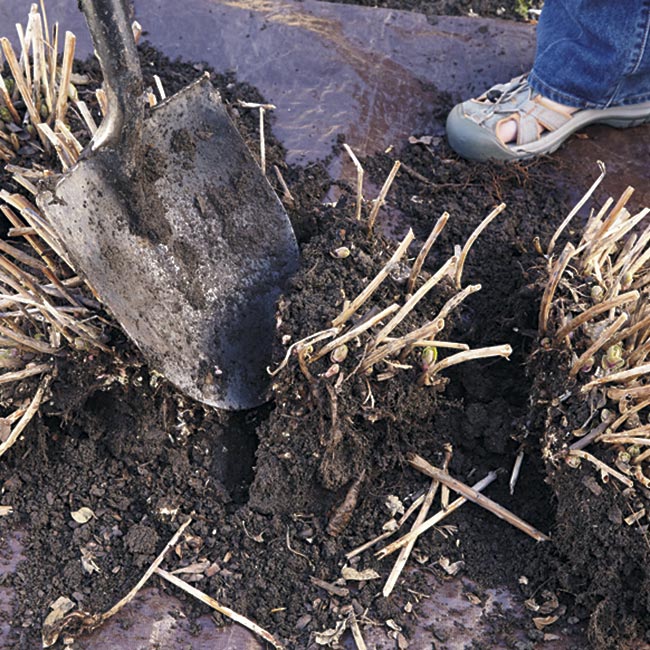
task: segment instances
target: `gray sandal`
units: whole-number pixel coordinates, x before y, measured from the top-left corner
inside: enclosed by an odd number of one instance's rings
[[[527,75],[513,78],[509,83],[495,85],[480,97],[466,101],[456,106],[448,116],[446,128],[449,144],[459,155],[467,159],[480,161],[493,160],[521,160],[553,152],[573,133],[590,124],[601,123],[620,128],[636,126],[650,121],[650,102],[624,106],[615,106],[602,109],[590,109],[578,110],[572,113],[552,108],[544,103],[544,99],[531,88],[527,80]],[[499,124],[515,119],[518,125],[516,142],[505,144],[496,135]]]

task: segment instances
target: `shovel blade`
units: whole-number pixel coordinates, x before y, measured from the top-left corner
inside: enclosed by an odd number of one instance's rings
[[[192,398],[222,409],[245,409],[264,403],[268,379],[267,367],[275,330],[275,303],[283,287],[298,265],[298,250],[291,224],[282,206],[231,121],[219,96],[205,77],[154,108],[144,124],[138,168],[125,171],[119,152],[102,148],[83,159],[50,190],[41,194],[37,200],[74,269],[83,276],[143,353],[150,366]]]

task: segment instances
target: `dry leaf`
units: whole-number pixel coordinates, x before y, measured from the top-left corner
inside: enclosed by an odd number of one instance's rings
[[[0,516],[5,516],[9,515],[13,513],[13,507],[9,505],[0,505]]]
[[[61,596],[50,605],[51,611],[47,616],[43,624],[42,633],[42,643],[44,648],[52,646],[58,639],[59,632],[56,629],[56,623],[62,619],[65,615],[75,607],[75,603],[67,597]]]
[[[405,510],[404,506],[398,496],[394,495],[390,495],[386,498],[385,505],[389,512],[391,517],[393,517],[397,514],[404,514]]]
[[[344,567],[341,572],[343,578],[348,581],[363,581],[377,579],[381,577],[375,570],[371,569],[366,569],[362,571],[359,571],[351,567]]]
[[[346,629],[346,621],[338,621],[335,629],[329,629],[322,632],[317,632],[315,635],[315,641],[317,645],[326,646],[337,646]]]
[[[452,576],[456,575],[459,571],[463,569],[465,565],[465,562],[461,560],[453,563],[452,564],[448,558],[442,555],[438,561],[439,566],[449,575]]]
[[[533,618],[533,622],[536,628],[541,631],[545,627],[551,625],[557,621],[559,617],[557,616],[548,616],[546,617],[537,617]]]
[[[83,506],[76,511],[71,512],[71,516],[73,520],[80,524],[84,524],[91,520],[95,516],[93,511],[88,507]]]

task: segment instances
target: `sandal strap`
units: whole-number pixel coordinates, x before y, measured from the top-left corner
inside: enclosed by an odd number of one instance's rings
[[[563,111],[553,109],[539,101],[539,95],[535,93],[528,83],[527,75],[514,78],[506,84],[498,84],[476,99],[465,102],[464,107],[466,116],[494,133],[499,123],[511,119],[517,120],[518,124],[517,144],[522,145],[531,143],[539,139],[544,130],[549,131],[555,131],[571,119],[572,115]]]

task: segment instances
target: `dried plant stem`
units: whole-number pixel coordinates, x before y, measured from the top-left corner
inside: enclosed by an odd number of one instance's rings
[[[368,231],[372,233],[375,223],[380,208],[384,205],[386,197],[390,188],[401,165],[400,161],[396,161],[393,166],[384,184],[381,189],[378,197],[374,202],[368,220]]]
[[[586,384],[581,388],[581,392],[587,392],[593,388],[593,387],[608,383],[617,382],[624,382],[628,380],[633,379],[646,374],[650,371],[650,364],[646,364],[623,371],[613,373],[593,380]]]
[[[422,494],[416,499],[413,502],[397,522],[394,528],[386,531],[358,547],[346,553],[346,558],[350,559],[370,548],[384,539],[392,535],[403,526],[403,525],[423,502],[426,494]]]
[[[462,290],[457,294],[448,300],[437,315],[437,318],[442,318],[444,319],[462,303],[468,296],[481,290],[482,286],[479,283],[474,285],[469,285]]]
[[[9,111],[12,118],[16,124],[21,124],[21,119],[14,105],[5,83],[4,78],[0,74],[0,95],[5,105]]]
[[[357,647],[357,650],[367,650],[367,646],[362,636],[358,623],[353,609],[348,620],[349,622],[351,633]]]
[[[427,372],[427,376],[431,377],[437,373],[444,369],[467,361],[492,357],[499,356],[508,359],[512,353],[512,349],[510,345],[506,344],[505,345],[493,346],[478,349],[463,351],[450,356],[432,365]]]
[[[541,301],[538,328],[540,335],[546,334],[548,321],[554,295],[561,278],[572,257],[575,255],[576,249],[571,243],[567,243],[557,261],[553,266],[550,272],[550,276]]]
[[[572,210],[555,232],[549,243],[547,250],[547,255],[551,255],[554,249],[554,247],[559,237],[566,227],[589,199],[600,184],[606,175],[606,170],[605,166],[601,161],[597,161],[600,171],[600,175],[581,199]]]
[[[568,456],[575,457],[586,460],[596,466],[600,471],[617,479],[628,487],[633,487],[633,481],[624,475],[603,462],[588,452],[576,449],[572,449],[568,451]]]
[[[271,367],[267,367],[267,373],[272,377],[278,374],[288,363],[292,353],[297,349],[337,335],[341,329],[333,327],[316,333],[315,333],[295,342],[288,347],[283,360],[274,371],[269,368]]]
[[[76,43],[76,36],[71,32],[67,31],[65,35],[63,58],[61,68],[61,75],[57,98],[55,108],[55,120],[64,120],[67,110],[68,93]]]
[[[245,627],[253,632],[278,649],[284,648],[271,634],[252,621],[231,609],[222,605],[217,601],[176,576],[157,567],[155,572],[161,577],[196,598],[216,611]]]
[[[322,348],[309,359],[309,363],[313,363],[340,346],[348,342],[377,324],[383,320],[388,316],[398,310],[399,306],[396,304],[392,304],[377,314],[363,322],[329,343]]]
[[[29,423],[37,413],[50,380],[50,376],[46,376],[42,381],[24,413],[20,419],[12,429],[6,440],[0,444],[0,457],[10,449],[19,437]],[[5,374],[0,381],[6,376]],[[48,370],[52,367],[48,366]]]
[[[550,538],[503,507],[465,484],[452,477],[446,472],[431,465],[423,458],[414,454],[409,454],[407,460],[414,468],[446,485],[452,490],[460,494],[469,500],[484,508],[538,541],[549,541]]]
[[[461,280],[465,261],[470,249],[483,230],[506,208],[506,203],[502,203],[495,208],[494,208],[486,218],[481,222],[470,236],[464,245],[460,254],[456,269],[455,282],[458,289],[462,288]]]
[[[594,251],[599,249],[607,231],[614,225],[619,218],[622,211],[630,199],[634,192],[634,188],[628,186],[599,228],[590,239],[587,247],[586,254],[582,257],[587,265],[594,256]]]
[[[24,102],[31,120],[34,125],[40,124],[41,119],[37,109],[33,101],[30,88],[21,69],[12,46],[10,42],[7,38],[3,37],[0,41],[1,46],[17,87]]]
[[[356,195],[355,218],[356,220],[360,220],[363,200],[363,190],[364,170],[357,157],[347,143],[344,143],[344,148],[352,161],[355,167],[357,175],[357,188]]]
[[[379,550],[375,555],[380,559],[384,558],[415,540],[422,534],[439,523],[469,500],[464,497],[460,497],[450,503],[447,508],[440,511],[425,521],[419,526],[400,538],[394,542]],[[476,492],[480,492],[493,482],[497,477],[497,473],[493,471],[471,487]]]
[[[412,345],[413,342],[423,338],[428,338],[433,337],[444,328],[444,319],[436,319],[415,330],[399,339],[396,339],[374,350],[365,357],[360,367],[362,373],[367,371],[375,364],[392,355],[396,354],[405,347]]]
[[[416,293],[412,295],[396,314],[377,335],[371,344],[371,348],[374,348],[383,342],[387,337],[404,319],[431,289],[439,283],[444,278],[452,272],[457,262],[457,257],[451,257],[443,266],[420,287]]]
[[[420,251],[412,267],[407,286],[407,294],[412,294],[418,277],[428,254],[433,245],[444,228],[449,218],[449,213],[444,212],[438,220]]]
[[[627,313],[622,313],[610,326],[606,328],[594,343],[575,361],[570,370],[569,376],[575,376],[585,365],[603,346],[607,344],[615,333],[628,321],[628,317]]]
[[[332,323],[335,328],[345,323],[373,294],[387,276],[397,262],[403,257],[414,238],[413,232],[410,228],[407,234],[402,241],[399,246],[385,266],[380,271],[377,275],[355,299],[336,317]]]
[[[515,494],[514,493],[515,487],[518,480],[522,464],[524,457],[524,452],[522,449],[517,455],[514,463],[509,482],[509,490],[511,495]]]
[[[29,365],[24,369],[17,371],[4,373],[0,375],[0,384],[4,384],[22,380],[28,377],[33,376],[47,372],[52,369],[51,364],[38,364],[34,365]]]
[[[598,438],[598,442],[618,444],[626,444],[644,446],[650,446],[650,438],[642,438],[629,435],[623,435],[623,432],[615,434],[608,434],[602,435]]]
[[[386,599],[392,592],[407,562],[416,540],[414,539],[402,548],[390,574],[382,590],[382,594]],[[423,523],[426,518],[440,486],[440,482],[436,479],[433,479],[426,494],[420,510],[414,522],[411,530],[415,529]],[[447,471],[448,466],[451,458],[451,448],[449,445],[446,450],[445,457],[443,464],[443,471]]]
[[[296,202],[278,166],[274,164],[273,169],[283,191],[283,200],[291,206]]]
[[[557,342],[561,340],[581,325],[591,320],[602,313],[630,302],[635,302],[639,299],[640,295],[638,291],[630,291],[598,304],[594,305],[577,316],[567,323],[556,333],[554,337]]]

